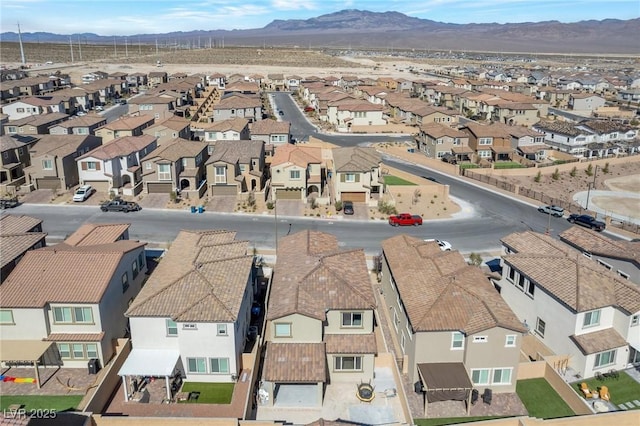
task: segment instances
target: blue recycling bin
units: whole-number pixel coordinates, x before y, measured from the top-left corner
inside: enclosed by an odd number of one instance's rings
[[[198,206],[198,213],[203,213],[204,211],[204,206],[200,205],[202,206]]]
[[[191,209],[191,213],[196,213],[196,206],[191,206],[190,209]]]

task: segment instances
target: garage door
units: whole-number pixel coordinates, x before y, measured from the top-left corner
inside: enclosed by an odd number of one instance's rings
[[[169,193],[173,190],[173,186],[172,183],[148,183],[147,186],[147,192],[150,193]]]
[[[53,190],[57,189],[61,187],[61,182],[59,178],[38,178],[40,179],[36,179],[36,183],[37,189],[49,189]]]
[[[220,196],[233,195],[237,195],[237,187],[233,185],[211,185],[211,194],[214,196],[218,195]]]
[[[110,185],[109,181],[84,181],[85,186],[86,185],[90,185],[98,192],[102,192],[107,193],[110,189]]]
[[[302,198],[302,190],[300,189],[292,190],[282,189],[278,189],[276,193],[276,199],[297,200],[301,200]]]
[[[364,192],[342,192],[341,196],[341,200],[344,202],[345,201],[360,202],[366,202],[366,193]]]

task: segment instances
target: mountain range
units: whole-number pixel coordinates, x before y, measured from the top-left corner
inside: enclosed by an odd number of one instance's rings
[[[126,37],[131,41],[146,43],[185,43],[220,46],[223,40],[224,46],[253,46],[370,49],[401,50],[405,49],[504,52],[599,54],[640,54],[640,18],[626,20],[608,19],[564,23],[552,21],[501,24],[493,23],[471,24],[452,24],[411,17],[398,12],[376,12],[348,9],[304,20],[276,20],[259,29],[176,32],[161,34],[139,34]],[[125,37],[102,36],[93,33],[71,34],[56,34],[43,32],[21,34],[24,42],[68,42],[70,38],[88,43],[113,43],[115,39],[124,44]],[[18,41],[18,35],[14,32],[0,33],[0,41]]]

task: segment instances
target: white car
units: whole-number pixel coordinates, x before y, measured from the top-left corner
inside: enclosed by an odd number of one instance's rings
[[[442,251],[451,251],[452,249],[452,244],[447,241],[435,239],[424,239],[424,241],[429,242],[437,242],[437,243]]]
[[[86,112],[82,111],[78,111],[77,113],[76,111],[76,116],[82,117],[80,116],[85,116],[87,115]]]
[[[84,202],[94,191],[91,185],[81,185],[76,191],[73,197],[73,201],[76,202]]]
[[[95,106],[95,110],[100,112],[103,111],[104,111],[104,107],[100,105],[96,105],[98,106]]]

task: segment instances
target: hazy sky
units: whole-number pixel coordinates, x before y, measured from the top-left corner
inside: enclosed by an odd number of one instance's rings
[[[379,12],[396,11],[409,16],[449,23],[532,22],[551,20],[570,22],[593,19],[630,19],[640,17],[640,0],[426,0],[422,1],[378,0],[363,1],[349,0],[255,0],[251,1],[231,0],[195,0],[191,1],[161,0],[0,0],[0,32],[17,31],[17,22],[20,22],[22,32],[50,32],[64,34],[90,32],[102,35],[124,35],[199,30],[262,28],[275,19],[306,19],[348,8]]]

